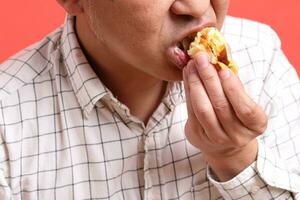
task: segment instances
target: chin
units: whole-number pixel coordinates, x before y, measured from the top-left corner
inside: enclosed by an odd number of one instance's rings
[[[160,80],[167,81],[182,81],[183,79],[183,70],[178,68],[173,64],[165,61],[161,63],[152,64],[158,66],[154,71],[153,71],[149,73],[148,74]]]
[[[183,79],[183,77],[182,70],[178,69],[174,69],[176,70],[173,70],[163,74],[162,73],[158,75],[158,78],[165,81],[182,81]]]

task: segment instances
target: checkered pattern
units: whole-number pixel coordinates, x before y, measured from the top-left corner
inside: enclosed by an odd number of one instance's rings
[[[52,200],[85,199],[135,200],[139,199],[156,200],[165,200],[178,199],[182,200],[253,199],[261,200],[276,199],[295,199],[300,189],[300,85],[295,71],[280,50],[280,42],[274,32],[266,25],[242,19],[227,17],[223,31],[232,48],[233,57],[240,68],[239,75],[249,95],[264,108],[270,120],[267,130],[259,139],[259,153],[257,161],[228,182],[219,182],[205,162],[200,151],[189,144],[184,135],[184,127],[187,117],[183,86],[181,82],[170,82],[164,98],[146,126],[130,113],[129,109],[115,98],[111,92],[105,87],[93,71],[79,46],[74,29],[75,18],[68,16],[65,24],[43,40],[19,53],[2,64],[0,70],[0,199]]]

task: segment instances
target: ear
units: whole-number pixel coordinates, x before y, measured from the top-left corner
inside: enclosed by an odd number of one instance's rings
[[[83,12],[83,8],[81,2],[81,0],[56,0],[66,11],[67,12],[71,15],[77,15]]]

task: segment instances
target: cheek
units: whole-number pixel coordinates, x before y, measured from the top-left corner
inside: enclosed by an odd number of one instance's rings
[[[89,16],[91,23],[91,25],[96,35],[99,37],[102,35],[102,38],[109,41],[113,38],[118,39],[123,43],[131,40],[138,41],[142,41],[146,39],[150,38],[154,36],[159,32],[160,26],[159,16],[156,16],[146,10],[142,11],[138,10],[134,12],[127,12],[123,10],[118,12],[118,10],[114,12],[107,12],[103,11],[103,12],[94,9],[89,12]]]
[[[221,27],[223,24],[223,22],[228,11],[229,3],[229,1],[227,0],[220,0],[218,1],[212,1],[212,5],[218,21],[217,20],[218,24],[218,28],[222,28]]]
[[[102,38],[103,42],[112,46],[112,45],[121,49],[124,51],[137,51],[136,53],[142,52],[160,43],[159,40],[161,40],[160,33],[163,22],[161,16],[155,15],[146,9],[147,10],[136,10],[135,12],[115,13],[116,14],[111,13],[107,15],[103,16],[103,13],[92,14],[92,25],[94,28],[95,35]]]
[[[153,12],[156,8],[143,8],[138,6],[131,8],[113,9],[112,7],[104,9],[103,7],[100,9],[92,9],[90,12],[91,23],[95,34],[100,40],[102,44],[107,51],[119,58],[122,62],[138,68],[143,66],[141,70],[145,71],[145,68],[152,68],[154,66],[160,67],[163,65],[168,65],[165,60],[165,47],[168,42],[164,41],[166,37],[166,24],[163,22],[168,18],[164,16],[167,12],[160,8],[160,12]],[[138,0],[142,2],[146,0]],[[145,5],[150,3],[144,3]],[[147,67],[145,65],[147,62]]]

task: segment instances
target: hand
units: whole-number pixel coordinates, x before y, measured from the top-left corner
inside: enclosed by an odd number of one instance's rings
[[[185,134],[190,143],[201,150],[206,160],[218,177],[222,180],[227,180],[236,175],[254,161],[257,155],[257,144],[256,137],[265,131],[267,124],[267,117],[263,111],[245,92],[242,84],[236,75],[235,75],[228,69],[217,72],[212,64],[209,63],[206,54],[199,53],[195,59],[191,60],[183,70],[184,83],[185,89],[188,113],[188,119],[185,128]]]

